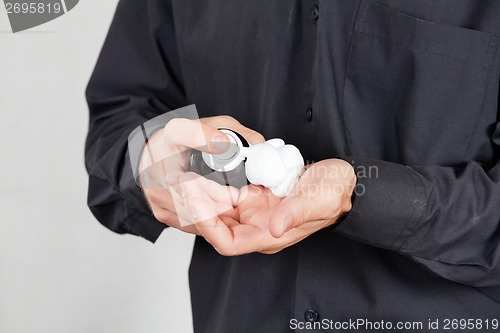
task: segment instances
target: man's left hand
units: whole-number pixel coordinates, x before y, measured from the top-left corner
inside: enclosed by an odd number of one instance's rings
[[[340,217],[351,210],[351,198],[356,182],[356,177],[353,167],[344,160],[336,159],[329,159],[310,165],[302,175],[290,194],[284,198],[275,197],[269,190],[261,186],[250,185],[241,190],[236,209],[239,216],[238,221],[228,216],[218,216],[216,212],[208,211],[211,207],[203,204],[197,205],[196,190],[185,194],[191,198],[193,212],[197,220],[195,225],[201,235],[207,239],[221,255],[232,256],[255,252],[270,254],[278,252],[300,241],[314,233],[337,222]]]

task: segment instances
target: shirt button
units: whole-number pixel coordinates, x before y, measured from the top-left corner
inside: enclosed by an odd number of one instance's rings
[[[310,10],[309,13],[310,19],[314,21],[318,20],[319,14],[319,9],[318,5],[314,5]]]
[[[306,110],[305,114],[306,118],[308,121],[312,121],[313,115],[313,111],[312,107],[308,107]]]
[[[318,321],[319,317],[319,313],[314,310],[310,309],[305,312],[305,320],[308,322],[314,322]]]

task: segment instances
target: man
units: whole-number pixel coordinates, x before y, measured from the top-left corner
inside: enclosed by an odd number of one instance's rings
[[[102,223],[116,232],[136,234],[154,242],[167,224],[202,236],[197,238],[189,271],[195,332],[286,332],[303,328],[372,331],[483,331],[498,329],[500,308],[500,128],[498,103],[500,58],[497,54],[500,31],[500,2],[479,0],[409,0],[251,1],[121,0],[87,92],[91,118],[85,156],[89,173],[89,207]],[[207,141],[220,141],[218,127],[243,131],[249,141],[277,137],[297,146],[310,166],[300,178],[295,192],[281,200],[251,186],[231,194],[238,204],[229,207],[231,220],[220,216],[198,220],[184,229],[167,190],[141,191],[136,187],[127,151],[127,137],[133,129],[152,118],[188,104],[196,104]],[[210,216],[211,205],[224,198],[199,199],[217,184],[205,183],[194,189],[185,189],[188,198],[197,193],[189,208],[197,216]],[[189,131],[191,121],[180,119],[165,127],[165,135],[179,138],[168,150],[180,146],[195,147],[197,143],[173,134]],[[312,194],[310,184],[325,185],[327,190]],[[172,181],[177,186],[189,172]]]

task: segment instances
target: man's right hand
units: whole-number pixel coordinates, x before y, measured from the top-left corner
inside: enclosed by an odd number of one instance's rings
[[[192,149],[200,150],[212,154],[219,154],[228,149],[229,139],[217,128],[225,128],[233,130],[241,135],[251,144],[264,142],[264,138],[261,134],[242,125],[235,119],[229,116],[218,116],[192,120],[180,118],[172,119],[163,129],[153,135],[143,152],[140,165],[141,182],[145,195],[154,215],[160,222],[189,233],[200,234],[193,223],[195,219],[190,204],[182,192],[189,187],[192,191],[193,187],[206,204],[212,205],[215,209],[228,224],[236,223],[238,218],[235,206],[239,199],[239,191],[233,187],[223,186],[187,171],[188,163]]]

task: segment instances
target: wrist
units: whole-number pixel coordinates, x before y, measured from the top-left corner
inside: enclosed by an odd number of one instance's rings
[[[354,203],[355,197],[355,188],[357,183],[357,179],[355,170],[353,166],[348,162],[342,159],[338,159],[338,163],[341,165],[341,169],[342,173],[339,175],[342,179],[343,193],[340,216],[339,219],[344,218],[351,210]]]
[[[154,132],[145,144],[141,154],[139,166],[139,173],[140,173],[155,163],[165,158],[167,154],[165,150],[164,139],[164,127]]]

